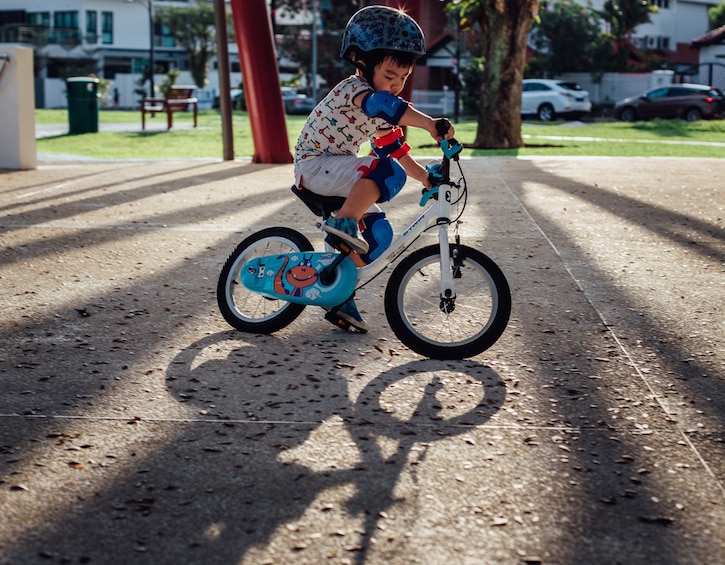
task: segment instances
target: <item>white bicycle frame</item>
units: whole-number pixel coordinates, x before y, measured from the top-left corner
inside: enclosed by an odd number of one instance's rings
[[[395,239],[384,253],[368,265],[358,268],[358,280],[357,287],[378,275],[397,258],[428,229],[437,224],[441,263],[441,297],[452,299],[456,297],[453,281],[452,270],[449,266],[450,254],[448,236],[448,227],[450,223],[450,215],[453,185],[444,183],[438,186],[438,197],[436,202],[425,210],[403,233]]]

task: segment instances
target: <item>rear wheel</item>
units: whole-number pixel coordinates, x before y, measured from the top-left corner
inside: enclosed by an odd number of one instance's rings
[[[537,111],[537,115],[540,121],[547,122],[555,120],[555,112],[553,107],[551,104],[545,103],[540,106]]]
[[[241,242],[230,255],[223,267],[217,285],[217,301],[221,314],[230,325],[240,331],[255,333],[271,333],[287,326],[301,314],[306,306],[267,297],[249,290],[241,283],[241,270],[244,264],[251,259],[269,255],[276,255],[313,250],[313,246],[305,236],[294,230],[282,227],[272,227],[253,234]]]
[[[685,118],[687,122],[692,122],[699,121],[702,117],[701,111],[697,108],[691,108],[686,111]]]

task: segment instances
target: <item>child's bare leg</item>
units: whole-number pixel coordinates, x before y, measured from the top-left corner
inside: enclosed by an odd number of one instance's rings
[[[362,218],[367,211],[381,196],[381,192],[376,182],[366,178],[360,178],[353,186],[343,205],[336,215],[339,218],[352,218],[358,221]]]

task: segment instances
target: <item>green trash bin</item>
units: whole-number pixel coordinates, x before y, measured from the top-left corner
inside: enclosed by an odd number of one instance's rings
[[[97,77],[70,77],[66,79],[68,103],[69,134],[98,133],[99,111],[98,86],[100,81]]]

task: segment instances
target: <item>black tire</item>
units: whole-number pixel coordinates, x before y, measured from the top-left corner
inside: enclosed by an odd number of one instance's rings
[[[634,109],[629,107],[625,107],[620,113],[620,117],[621,121],[628,122],[635,122],[637,118],[636,113]]]
[[[457,253],[462,260],[461,278],[454,278],[456,296],[452,311],[445,313],[440,296],[440,250],[438,244],[418,249],[403,260],[392,273],[385,290],[385,310],[388,321],[395,335],[409,348],[426,357],[437,359],[462,359],[472,357],[491,347],[501,336],[508,322],[511,309],[511,296],[509,286],[503,273],[494,261],[481,252],[467,246],[450,244],[451,258]]]
[[[685,118],[687,122],[692,122],[699,121],[702,117],[702,112],[697,108],[689,108],[685,114]]]
[[[222,268],[217,286],[217,298],[218,306],[223,317],[232,327],[244,332],[269,334],[287,326],[301,314],[305,306],[262,296],[247,289],[241,284],[240,271],[245,262],[255,257],[299,251],[313,251],[313,246],[305,236],[294,230],[282,227],[271,227],[260,231],[248,237],[240,243],[230,255]]]
[[[555,111],[552,105],[548,103],[545,103],[538,107],[537,116],[540,121],[545,122],[549,122],[554,120],[556,116]]]

